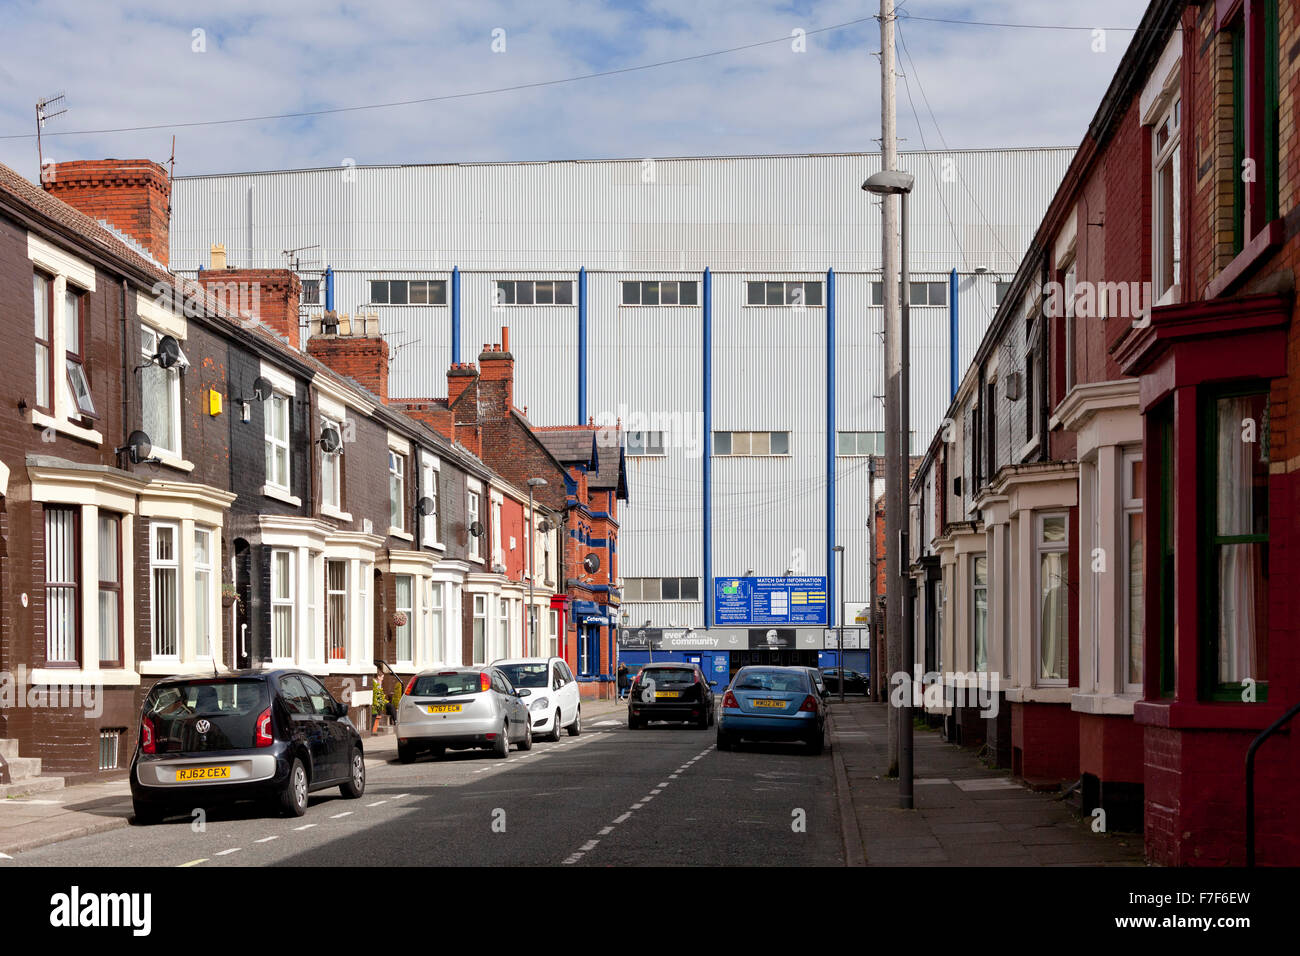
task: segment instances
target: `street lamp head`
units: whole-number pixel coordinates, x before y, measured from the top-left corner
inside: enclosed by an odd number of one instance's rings
[[[545,479],[538,477],[527,479],[527,485],[530,487],[542,487],[547,486],[548,482]]]
[[[844,551],[845,549],[843,545],[836,545],[831,549],[835,552],[839,553]]]
[[[860,187],[865,191],[880,195],[909,194],[914,184],[914,178],[910,173],[899,171],[882,170],[869,177]]]

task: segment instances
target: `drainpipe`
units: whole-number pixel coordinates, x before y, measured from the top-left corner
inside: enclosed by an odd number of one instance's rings
[[[334,311],[334,274],[331,266],[325,270],[325,310],[330,312]]]
[[[578,276],[578,421],[578,425],[586,425],[588,420],[587,407],[587,288],[585,267],[581,267]]]

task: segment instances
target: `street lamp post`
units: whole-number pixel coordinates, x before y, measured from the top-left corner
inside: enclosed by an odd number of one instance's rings
[[[535,574],[534,560],[535,548],[536,521],[533,507],[534,495],[534,488],[544,487],[549,483],[543,478],[535,477],[527,480],[529,495],[529,534],[528,538],[529,554],[529,609],[528,622],[529,626],[528,641],[533,650],[533,654],[537,656],[539,648],[536,636],[536,607],[534,602]]]
[[[845,579],[844,574],[844,563],[845,549],[843,545],[835,545],[832,550],[839,554],[839,586],[841,599],[840,606],[838,634],[839,695],[841,704],[845,699],[845,665],[843,653],[844,610],[845,606],[844,597]]]
[[[887,589],[887,599],[902,642],[902,673],[906,682],[899,717],[899,799],[901,808],[910,809],[914,806],[913,782],[912,673],[914,666],[913,636],[909,611],[903,602],[908,592],[909,527],[907,501],[910,467],[909,320],[909,275],[907,257],[907,201],[914,184],[914,176],[903,171],[884,169],[868,178],[862,185],[862,190],[881,196],[886,205],[892,195],[901,196],[901,301],[899,310],[886,309],[886,339],[890,344],[891,357],[897,349],[896,421],[891,415],[886,418],[887,443],[886,484],[887,509],[899,526],[895,557],[894,585]],[[891,302],[889,286],[892,278],[888,273],[885,277],[885,303]],[[895,431],[890,442],[889,430]]]

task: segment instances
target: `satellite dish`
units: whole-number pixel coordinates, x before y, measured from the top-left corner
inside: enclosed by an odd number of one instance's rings
[[[183,367],[188,365],[178,342],[176,338],[170,335],[164,335],[158,340],[157,351],[153,359],[162,369],[170,369],[178,366]]]
[[[326,454],[333,454],[341,448],[342,440],[339,431],[332,426],[328,425],[323,427],[318,443]]]
[[[589,573],[594,573],[600,569],[600,559],[595,553],[590,553],[583,559],[583,568]]]
[[[427,516],[433,513],[436,508],[436,504],[432,498],[428,497],[421,497],[417,503],[417,511],[422,516]]]
[[[254,398],[259,401],[266,401],[273,395],[273,384],[267,377],[260,376],[253,382]]]
[[[116,449],[117,453],[127,452],[132,463],[138,464],[151,458],[152,450],[151,438],[147,433],[141,430],[134,430],[129,435],[126,444],[120,448]]]
[[[475,537],[481,537],[484,533],[484,527],[480,522],[474,521],[469,526],[469,533]]]

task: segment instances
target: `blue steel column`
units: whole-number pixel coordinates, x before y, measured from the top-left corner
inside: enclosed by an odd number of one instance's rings
[[[958,295],[958,273],[954,267],[950,273],[949,281],[950,317],[950,400],[955,398],[958,389],[960,376],[959,357],[959,324]]]
[[[703,274],[702,314],[703,328],[703,356],[702,360],[703,394],[703,439],[704,443],[702,509],[703,525],[702,540],[705,611],[704,621],[706,628],[715,626],[715,597],[712,571],[711,522],[711,467],[712,451],[711,364],[712,335],[711,322],[711,272],[707,266]]]
[[[461,317],[461,297],[460,274],[458,268],[454,266],[451,277],[451,363],[460,363]]]
[[[325,307],[326,311],[334,311],[334,276],[332,267],[328,267],[325,271]]]
[[[587,285],[585,267],[581,267],[578,276],[578,344],[577,352],[578,360],[578,425],[584,425],[588,423],[587,402]]]
[[[833,549],[836,543],[836,412],[835,274],[832,267],[827,273],[826,306],[826,468],[827,477],[826,498],[826,546],[827,596],[828,625],[836,627],[836,587]]]

